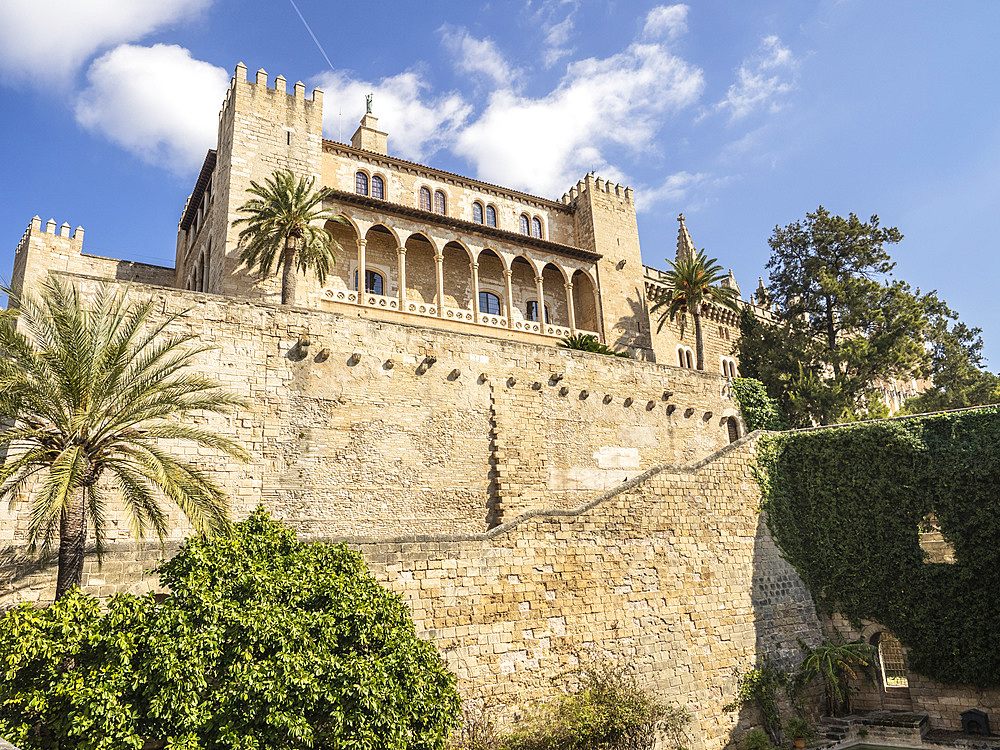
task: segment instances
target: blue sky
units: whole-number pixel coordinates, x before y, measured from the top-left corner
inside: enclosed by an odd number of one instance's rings
[[[995,79],[1000,68],[1000,2],[770,0],[663,4],[638,0],[542,0],[499,2],[348,3],[295,0],[334,68],[329,67],[289,0],[5,0],[0,6],[0,157],[3,168],[3,199],[0,203],[0,275],[9,276],[14,248],[32,215],[85,227],[88,252],[172,265],[177,220],[206,149],[214,146],[218,108],[235,63],[325,88],[325,137],[349,139],[364,109],[364,92],[375,91],[374,108],[395,155],[556,199],[589,169],[635,188],[645,263],[663,268],[675,249],[677,213],[684,211],[695,244],[733,269],[746,297],[765,270],[770,232],[822,204],[833,212],[878,216],[904,233],[904,241],[891,249],[899,277],[924,290],[936,289],[968,323],[982,328],[994,371],[1000,361],[1000,315],[994,302],[998,265],[997,217],[1000,212],[1000,100]]]

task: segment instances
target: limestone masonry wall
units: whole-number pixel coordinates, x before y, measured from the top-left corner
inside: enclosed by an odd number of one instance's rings
[[[814,645],[821,635],[808,590],[778,554],[760,518],[758,489],[750,471],[755,442],[752,438],[738,442],[693,467],[657,467],[571,511],[535,511],[483,534],[419,535],[389,539],[347,537],[342,540],[363,553],[374,575],[409,603],[419,634],[436,642],[466,699],[509,722],[532,700],[552,694],[550,677],[575,664],[581,653],[604,653],[634,664],[642,681],[693,712],[689,748],[723,748],[748,727],[737,714],[721,710],[735,696],[735,671],[753,664],[763,649],[787,666],[799,659],[797,638]],[[154,563],[158,552],[147,548],[127,561],[113,556],[101,571],[88,560],[84,589],[105,596],[117,590],[147,590],[156,584],[136,570]],[[30,598],[52,595],[41,570],[21,583]]]

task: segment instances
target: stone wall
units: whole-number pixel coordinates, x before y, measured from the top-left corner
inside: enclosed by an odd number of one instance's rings
[[[785,665],[799,660],[797,638],[815,644],[821,635],[811,597],[792,569],[779,556],[759,515],[759,494],[750,469],[756,443],[751,436],[690,467],[658,466],[572,510],[534,511],[485,533],[340,539],[363,553],[374,575],[409,603],[420,636],[433,639],[458,679],[463,696],[503,721],[512,721],[532,700],[553,694],[550,678],[590,655],[602,654],[634,664],[642,683],[692,711],[689,747],[720,749],[748,728],[739,715],[721,709],[735,697],[737,670],[751,666],[764,651]],[[153,581],[137,571],[154,563],[158,552],[149,548],[134,555],[129,566],[114,558],[101,570],[89,559],[84,588],[99,595],[151,588]],[[51,595],[51,590],[35,586],[34,593]]]

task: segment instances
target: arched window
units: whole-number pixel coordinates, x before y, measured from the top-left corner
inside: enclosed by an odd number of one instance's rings
[[[365,196],[369,195],[369,183],[368,176],[363,172],[360,171],[356,173],[356,194]]]
[[[737,377],[736,361],[734,359],[725,357],[721,359],[722,374],[727,377],[732,378]]]
[[[735,442],[740,439],[740,433],[739,424],[735,417],[730,417],[726,418],[729,441],[731,443]]]
[[[525,214],[520,215],[520,233],[524,235],[530,235],[530,222],[529,217]]]
[[[422,210],[431,211],[431,193],[429,189],[425,187],[421,187],[419,193],[419,208]]]
[[[878,654],[885,689],[908,687],[908,680],[901,643],[890,633],[884,631],[878,634]]]
[[[483,224],[484,220],[483,205],[478,202],[474,202],[472,207],[473,211],[473,221],[476,223]]]
[[[693,357],[691,349],[686,349],[685,351],[686,367],[690,369],[694,369]]]
[[[365,275],[365,293],[379,295],[383,295],[384,285],[384,280],[381,274],[375,271],[366,268]],[[355,290],[358,284],[358,274],[355,270],[354,281]]]
[[[436,191],[434,197],[434,212],[441,215],[446,215],[446,199],[445,194],[441,191]]]
[[[682,346],[678,346],[677,353],[678,351],[678,358],[679,366],[691,369],[694,367],[693,360],[693,351],[688,347]]]
[[[375,175],[371,177],[371,197],[378,199],[384,199],[384,182],[381,176]]]
[[[479,294],[479,309],[481,313],[491,315],[501,315],[501,301],[499,295],[486,291],[481,291]]]
[[[526,308],[526,318],[530,321],[538,322],[538,305],[536,300],[527,301]],[[544,305],[545,324],[550,323],[549,314],[549,309],[548,305]]]
[[[486,225],[492,227],[497,227],[497,222],[496,209],[491,205],[486,207],[485,217],[486,219]]]
[[[540,219],[535,216],[532,220],[532,236],[538,238],[542,238],[542,225]]]
[[[683,349],[679,347],[677,350],[679,367],[685,367],[685,353]]]

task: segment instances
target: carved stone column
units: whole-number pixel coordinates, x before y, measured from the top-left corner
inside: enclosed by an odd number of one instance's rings
[[[575,311],[573,297],[573,283],[568,281],[565,285],[567,300],[567,305],[569,324],[571,335],[576,335],[576,328]]]
[[[478,269],[479,267],[477,262],[472,262],[470,265],[472,280],[472,303],[474,322],[480,323],[479,297],[479,278]]]
[[[398,271],[399,286],[398,290],[399,310],[405,312],[406,308],[406,272],[405,261],[406,247],[397,247]]]
[[[508,328],[514,328],[512,294],[512,271],[509,269],[504,269],[503,272],[505,283],[505,302]]]
[[[364,296],[366,289],[365,277],[366,267],[366,249],[367,241],[364,237],[357,240],[357,267],[358,265],[356,284],[357,300],[358,304],[365,305]]]
[[[543,294],[543,279],[540,274],[535,278],[536,290],[536,315],[540,333],[545,333],[545,310]]]
[[[437,252],[434,257],[436,266],[436,275],[437,297],[436,305],[438,317],[444,317],[444,289],[443,266],[443,254]]]

